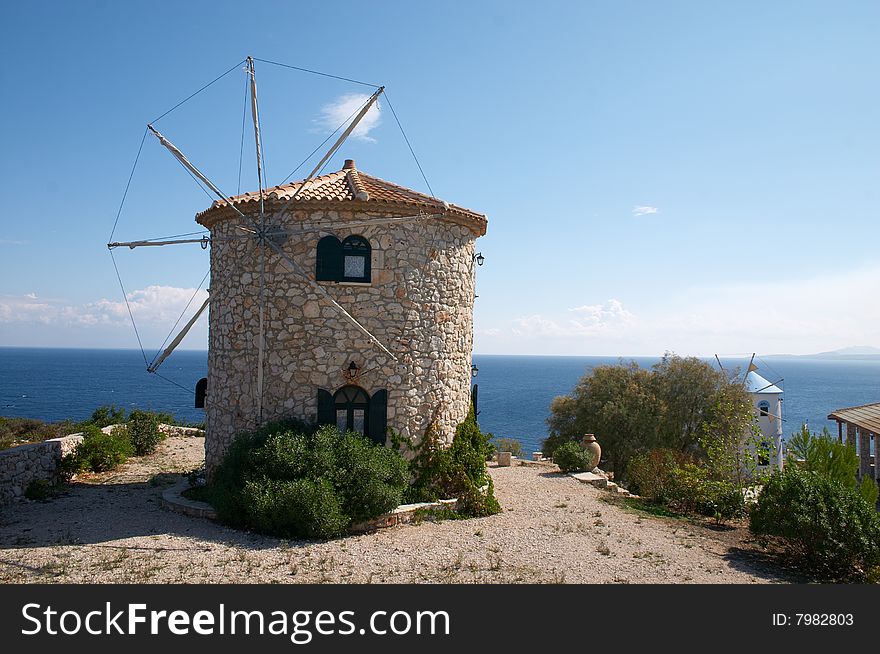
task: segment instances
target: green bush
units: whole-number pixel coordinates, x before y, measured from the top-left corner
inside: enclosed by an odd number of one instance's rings
[[[287,538],[327,538],[343,534],[352,521],[344,512],[338,493],[330,480],[322,478],[316,479],[303,478],[290,481],[264,479],[247,480],[242,491],[242,498],[249,508],[250,518],[256,528],[265,533]]]
[[[584,447],[578,443],[573,441],[568,441],[557,446],[554,451],[553,456],[553,460],[559,467],[561,472],[565,473],[589,471],[593,459],[593,455],[586,451]]]
[[[630,460],[627,470],[628,489],[648,500],[658,503],[664,503],[671,498],[675,471],[691,461],[691,457],[679,451],[667,448],[656,448],[649,451],[638,454]]]
[[[160,442],[165,438],[165,434],[159,429],[160,420],[158,414],[137,410],[131,412],[126,425],[131,443],[137,456],[151,455],[157,448]]]
[[[119,408],[114,405],[105,405],[95,409],[90,418],[86,422],[96,426],[102,428],[115,424],[120,424],[125,422],[125,413],[124,409]]]
[[[49,439],[67,435],[78,430],[68,421],[56,423],[46,423],[38,419],[26,418],[10,418],[0,417],[0,450],[21,444],[41,442]]]
[[[103,433],[99,428],[93,425],[88,425],[83,428],[83,439],[76,447],[68,464],[61,460],[65,471],[70,470],[74,472],[91,471],[97,472],[111,470],[123,463],[134,454],[134,449],[129,438],[128,430],[124,427],[118,427],[108,434]]]
[[[826,476],[794,466],[787,466],[784,471],[774,473],[761,492],[750,516],[750,531],[766,542],[777,544],[812,572],[833,578],[863,577],[869,569],[880,564],[880,522],[873,506],[864,501],[858,491]]]
[[[880,490],[874,480],[874,479],[869,476],[864,476],[858,487],[859,494],[862,498],[869,506],[876,507],[876,505],[880,496]]]
[[[494,448],[488,436],[481,433],[472,407],[465,420],[457,428],[451,445],[447,449],[442,442],[436,427],[436,422],[432,421],[420,443],[416,446],[409,440],[403,442],[398,435],[392,433],[392,440],[399,446],[403,444],[416,453],[411,462],[412,480],[407,489],[406,502],[426,502],[441,499],[458,498],[458,512],[467,517],[489,516],[500,512],[501,508],[494,494],[494,485],[486,465],[486,460],[492,453]]]
[[[670,485],[668,503],[681,512],[715,518],[719,523],[746,515],[746,506],[742,491],[732,481],[712,479],[707,468],[691,463],[686,463],[673,471]]]
[[[32,500],[44,501],[50,498],[53,493],[53,488],[51,484],[48,480],[40,479],[36,479],[29,483],[24,492],[25,497]]]
[[[800,432],[794,433],[788,442],[789,458],[788,465],[794,465],[837,481],[850,488],[854,488],[856,484],[856,476],[859,465],[859,458],[855,448],[847,444],[839,442],[833,438],[828,430],[824,428],[822,434],[812,433],[805,424]]]
[[[271,424],[255,432],[241,435],[234,441],[206,490],[205,496],[216,508],[220,519],[227,524],[282,537],[330,538],[341,535],[353,524],[386,513],[400,504],[409,479],[407,462],[399,454],[352,432],[342,433],[335,427],[310,428],[300,422]]]

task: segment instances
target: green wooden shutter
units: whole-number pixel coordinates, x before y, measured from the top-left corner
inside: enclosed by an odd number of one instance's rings
[[[316,257],[316,279],[320,281],[338,281],[342,279],[343,273],[343,265],[342,244],[336,236],[328,235],[318,241]]]
[[[387,401],[388,395],[387,390],[382,389],[375,392],[370,399],[369,410],[369,419],[367,436],[377,444],[384,445],[386,441],[387,419]]]
[[[317,422],[319,425],[326,424],[336,424],[334,401],[332,394],[325,390],[319,388],[317,396]]]

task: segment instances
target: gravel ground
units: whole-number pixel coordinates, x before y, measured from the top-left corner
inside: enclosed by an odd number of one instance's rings
[[[211,521],[179,515],[160,508],[160,491],[179,478],[179,474],[200,466],[203,459],[204,439],[172,437],[163,442],[157,454],[132,460],[119,470],[78,480],[65,494],[47,502],[26,501],[0,509],[0,582],[247,583],[355,582],[504,583],[747,583],[780,581],[781,573],[735,547],[707,527],[678,520],[642,516],[602,500],[607,493],[545,469],[522,466],[490,469],[504,512],[489,518],[432,522],[401,526],[327,542],[284,541],[231,530]]]

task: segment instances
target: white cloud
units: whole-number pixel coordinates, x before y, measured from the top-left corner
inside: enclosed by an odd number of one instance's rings
[[[353,118],[352,114],[356,114],[370,96],[366,94],[347,94],[339,97],[332,102],[322,107],[319,117],[315,121],[321,128],[331,132],[339,127],[339,125]],[[371,142],[376,141],[368,134],[381,123],[381,108],[377,100],[352,132],[351,137]]]
[[[520,317],[513,320],[512,334],[529,337],[551,337],[562,338],[620,334],[635,322],[633,314],[624,308],[620,300],[612,299],[603,304],[595,305],[584,305],[568,309],[571,318],[548,318],[538,314]]]
[[[0,245],[24,245],[28,243],[27,241],[20,240],[8,239],[0,238]]]
[[[658,289],[653,298],[636,305],[616,300],[512,318],[501,334],[490,335],[477,331],[477,352],[586,355],[659,355],[668,350],[685,355],[728,355],[751,352],[762,354],[807,354],[856,345],[880,346],[880,301],[875,300],[880,283],[880,265],[845,271],[837,271],[799,279],[785,279],[782,272],[771,272],[767,279],[745,283],[697,286],[683,289]]]
[[[659,208],[653,206],[641,205],[633,206],[632,213],[635,216],[643,216],[648,215],[655,214],[659,213]]]
[[[34,292],[19,296],[0,295],[0,323],[35,323],[47,325],[82,326],[105,325],[129,325],[128,309],[124,300],[101,299],[94,302],[76,305],[57,300],[39,298]],[[180,315],[191,298],[197,293],[187,311],[188,317],[207,299],[207,291],[187,288],[154,285],[128,293],[127,298],[137,325],[161,327],[169,330]]]

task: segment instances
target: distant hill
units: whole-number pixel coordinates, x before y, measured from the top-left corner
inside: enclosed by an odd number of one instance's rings
[[[852,346],[836,350],[804,355],[794,355],[786,354],[768,355],[772,357],[798,358],[819,359],[852,360],[880,360],[880,348],[869,346]]]

